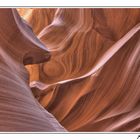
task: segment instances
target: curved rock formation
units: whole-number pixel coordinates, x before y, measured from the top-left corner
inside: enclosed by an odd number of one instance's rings
[[[139,55],[140,57],[139,35],[140,9],[58,9],[55,14],[52,23],[45,26],[41,33],[35,32],[38,37],[45,43],[47,48],[51,51],[52,56],[49,62],[34,66],[29,66],[28,69],[30,71],[31,79],[31,87],[36,97],[43,106],[56,117],[61,124],[70,131],[140,131],[139,117],[140,111],[139,112],[140,82],[140,64]],[[39,21],[39,12],[42,9],[33,9],[37,14],[29,13],[28,18],[32,18],[32,22],[23,16],[31,25],[34,20]],[[40,22],[36,22],[37,26],[32,26],[34,31],[38,29]],[[48,19],[48,13],[43,17]],[[38,77],[35,77],[35,73],[38,73]],[[55,12],[51,8],[50,11]],[[49,16],[52,20],[52,15]]]
[[[90,9],[53,9],[18,9],[19,14],[30,24],[30,27],[21,19],[15,10],[8,9],[6,14],[6,11],[0,13],[2,22],[0,23],[1,55],[1,67],[2,71],[0,87],[3,91],[1,93],[5,92],[8,94],[0,94],[4,103],[0,103],[0,111],[3,110],[7,117],[4,116],[5,123],[10,118],[9,124],[6,129],[22,131],[65,131],[64,127],[70,131],[140,131],[140,125],[139,120],[140,113],[139,109],[140,91],[140,40],[139,36],[140,32],[140,9]],[[28,75],[25,69],[22,64],[33,64],[26,67],[29,72],[30,78],[30,89],[29,86]],[[32,91],[37,100],[42,104],[40,106],[32,95]],[[0,127],[5,124],[0,117]],[[46,48],[44,46],[38,39],[39,39],[45,44]],[[34,35],[30,29],[33,28]],[[50,51],[52,57],[48,56]],[[9,85],[7,89],[5,82]],[[13,117],[8,117],[8,113]],[[55,118],[61,123],[59,124],[55,119]],[[8,26],[10,21],[11,26]],[[11,112],[8,110],[15,110]],[[9,104],[7,107],[7,101]],[[51,114],[55,116],[54,118]]]
[[[44,46],[37,38],[33,33],[31,29],[23,19],[21,19],[19,15],[15,9],[0,9],[0,131],[65,131],[65,130],[52,115],[45,110],[38,102],[34,97],[29,86],[29,76],[27,71],[23,65],[45,62],[50,59],[50,54]]]

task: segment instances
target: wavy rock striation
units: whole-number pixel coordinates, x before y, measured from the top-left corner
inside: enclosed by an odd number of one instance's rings
[[[139,87],[140,83],[140,43],[139,35],[140,24],[139,26],[140,18],[140,9],[58,9],[55,13],[52,22],[45,26],[43,30],[40,30],[40,33],[35,32],[37,36],[43,41],[52,54],[51,60],[40,65],[37,65],[38,71],[36,70],[36,66],[30,66],[28,67],[31,77],[31,87],[36,97],[43,106],[56,117],[61,124],[70,131],[140,131],[139,117],[140,113],[139,109],[140,89]],[[28,18],[32,18],[32,22],[23,16],[31,24],[39,19],[40,9],[34,9],[33,11],[37,14],[29,13]],[[40,22],[36,22],[37,28],[34,24],[33,29],[35,31],[40,28],[39,27]],[[45,18],[52,19],[52,15],[48,13],[43,17]],[[39,73],[37,78],[34,73]],[[54,10],[49,9],[53,14]]]
[[[30,24],[30,28],[23,19],[21,19],[15,10],[7,9],[2,9],[0,13],[1,19],[0,27],[1,71],[0,85],[1,93],[7,94],[1,94],[0,98],[2,98],[0,105],[0,110],[3,114],[0,118],[0,128],[11,131],[19,130],[24,131],[65,131],[64,127],[70,131],[140,131],[140,126],[139,119],[140,113],[140,64],[140,9],[98,9],[95,8],[91,9],[18,9],[19,14]],[[30,78],[30,89],[29,86],[28,75],[23,63],[29,72]],[[40,39],[45,45],[45,46],[39,41]],[[61,123],[59,124],[55,119],[55,118]],[[9,124],[4,123],[9,120]],[[35,35],[31,31],[32,28]],[[32,91],[35,97],[32,96]],[[6,86],[7,82],[9,86]]]
[[[21,19],[19,15],[15,9],[0,9],[0,131],[65,131],[65,130],[52,115],[45,110],[38,102],[34,97],[29,86],[29,75],[27,71],[24,66],[28,64],[34,64],[48,61],[50,57],[50,53],[49,52],[33,33],[31,29],[23,19]]]

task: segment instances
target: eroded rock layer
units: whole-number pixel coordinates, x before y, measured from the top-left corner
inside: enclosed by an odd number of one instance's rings
[[[50,53],[49,52],[33,33],[31,29],[23,19],[21,19],[18,13],[15,9],[0,9],[0,131],[65,131],[65,130],[52,115],[43,108],[34,97],[29,86],[29,75],[27,71],[24,66],[24,65],[44,62],[48,61],[50,57]]]
[[[39,31],[39,23],[42,28],[42,26],[39,15],[45,12],[41,9],[33,9],[27,18],[23,16],[31,25],[35,23],[32,27],[39,39],[44,42],[46,46],[51,52],[52,56],[50,61],[39,65],[28,67],[31,75],[31,85],[32,89],[39,101],[47,110],[53,114],[64,127],[71,131],[140,131],[139,117],[140,113],[139,109],[140,89],[139,90],[140,82],[140,58],[139,33],[140,9],[57,9],[56,11],[53,9],[43,9],[47,11],[44,17],[52,21],[44,26],[44,29]],[[53,18],[50,13],[55,13]],[[32,23],[29,19],[32,19]]]
[[[4,90],[0,93],[7,92],[11,95],[8,99],[8,94],[0,94],[2,95],[6,95],[6,101],[14,99],[14,103],[17,107],[19,103],[18,113],[22,116],[14,116],[16,128],[19,129],[17,124],[21,124],[25,118],[30,116],[29,123],[31,127],[27,127],[25,122],[25,127],[19,127],[26,131],[34,125],[34,130],[47,131],[65,131],[64,127],[70,131],[140,131],[140,126],[139,119],[140,113],[140,41],[140,9],[107,9],[100,9],[96,8],[90,9],[60,9],[48,9],[36,9],[18,9],[18,12],[25,21],[21,20],[15,11],[8,15],[5,11],[1,15],[3,19],[0,27],[1,31],[1,42],[3,42],[1,49],[1,66],[3,70],[1,77],[5,79],[7,74],[7,78],[13,74],[16,82],[5,81],[5,83],[12,84],[13,90],[9,89],[3,88],[4,84],[0,84],[0,88]],[[28,76],[23,65],[24,64],[29,72],[30,80],[30,89],[29,87]],[[43,107],[39,105],[32,95],[32,91],[36,98]],[[9,21],[13,21],[12,25],[8,27]],[[27,114],[30,109],[31,113],[31,116]],[[35,35],[31,33],[31,27]],[[3,69],[3,63],[7,65]],[[14,130],[12,123],[10,127]],[[37,109],[41,107],[41,112]],[[41,114],[43,111],[47,115]],[[24,100],[24,94],[27,94]],[[21,99],[24,103],[22,106]],[[25,114],[25,116],[20,114],[20,113]],[[21,100],[17,97],[20,96]],[[33,118],[38,121],[32,120]]]

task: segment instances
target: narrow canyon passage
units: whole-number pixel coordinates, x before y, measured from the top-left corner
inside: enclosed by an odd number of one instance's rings
[[[52,131],[50,132],[59,131],[89,131],[93,132],[98,131],[140,131],[140,30],[140,9],[124,8],[120,9],[98,8],[70,8],[29,8],[22,8],[20,9],[0,9],[0,59],[0,117],[0,131]]]

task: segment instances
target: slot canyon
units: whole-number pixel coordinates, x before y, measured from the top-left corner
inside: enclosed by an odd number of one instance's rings
[[[11,9],[1,8],[0,11],[0,131],[11,132],[74,132],[123,132],[125,131],[129,132],[140,131],[140,43],[140,8],[25,8]]]

